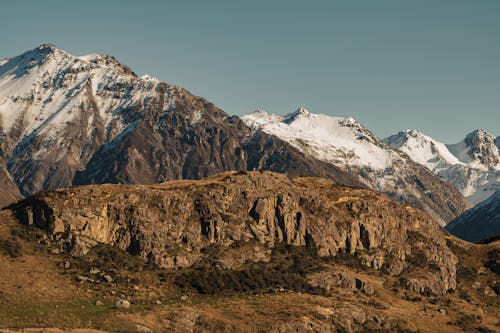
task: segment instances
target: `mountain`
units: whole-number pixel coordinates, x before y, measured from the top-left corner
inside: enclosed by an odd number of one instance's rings
[[[361,182],[373,190],[386,193],[391,197],[424,210],[443,225],[465,209],[468,205],[460,193],[450,184],[441,180],[426,168],[413,161],[404,154],[392,148],[383,142],[353,118],[347,117],[335,117],[319,114],[313,114],[303,107],[285,116],[271,114],[261,110],[255,112],[242,118],[256,133],[265,132],[276,136],[288,142],[298,149],[319,159],[342,168],[356,175]]]
[[[500,236],[500,191],[498,191],[486,200],[480,203],[464,213],[449,223],[446,228],[449,232],[459,237],[468,241],[475,242],[491,238]]]
[[[500,165],[499,150],[495,143],[495,137],[480,129],[469,133],[461,142],[454,144],[444,144],[415,130],[405,130],[383,140],[394,148],[403,152],[415,161],[423,165],[440,177],[454,184],[472,204],[476,204],[486,199],[500,189]]]
[[[265,169],[295,175],[305,174],[326,177],[348,186],[362,186],[354,177],[339,168],[306,155],[280,139],[263,133],[254,133],[237,117],[231,117],[204,99],[193,95],[183,89],[146,75],[139,77],[131,70],[110,56],[98,54],[76,57],[47,43],[19,56],[0,60],[0,157],[23,196],[45,189],[52,189],[90,183],[120,183],[149,184],[183,178],[199,178],[226,170],[242,170]]]
[[[290,178],[283,174],[256,171],[252,172],[227,172],[200,180],[180,180],[154,185],[92,185],[40,192],[0,212],[0,326],[21,328],[36,327],[36,332],[45,332],[42,327],[86,328],[118,332],[461,332],[493,332],[498,326],[498,259],[500,243],[471,244],[447,234],[425,213],[374,191],[337,186],[332,180],[310,177]]]
[[[16,201],[22,198],[16,185],[12,179],[5,165],[0,165],[0,209],[8,204]]]

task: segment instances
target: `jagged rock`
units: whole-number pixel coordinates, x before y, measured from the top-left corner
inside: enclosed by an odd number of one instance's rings
[[[79,283],[92,282],[94,282],[94,280],[90,278],[80,275],[76,277],[76,281]]]
[[[484,290],[484,295],[489,296],[495,296],[497,295],[495,291],[491,288],[489,287],[485,287]]]
[[[59,268],[60,267],[64,269],[68,269],[72,266],[71,265],[69,261],[63,261],[65,262],[60,262],[59,264]]]
[[[106,274],[102,276],[103,280],[108,283],[113,283],[114,281],[112,277],[108,274]]]
[[[114,308],[119,309],[129,309],[130,307],[130,302],[126,300],[119,300],[114,304]]]
[[[100,273],[100,269],[94,267],[92,268],[91,268],[89,272],[91,273],[89,274],[96,274]]]
[[[484,275],[488,274],[488,269],[485,267],[480,267],[477,272],[479,276],[480,275]]]
[[[328,292],[335,288],[341,288],[349,290],[358,290],[370,295],[374,294],[374,289],[371,285],[367,283],[361,278],[349,271],[345,270],[327,270],[311,274],[307,277],[307,281],[311,286],[316,287],[322,288]]]
[[[161,185],[143,186],[110,185],[88,186],[40,193],[10,207],[22,223],[34,225],[45,230],[52,237],[64,243],[70,253],[77,255],[85,254],[96,242],[113,244],[156,265],[164,267],[189,267],[205,257],[201,250],[213,244],[229,251],[230,245],[254,240],[260,255],[247,257],[256,260],[266,257],[265,248],[272,248],[278,241],[294,245],[315,245],[320,256],[335,256],[340,252],[352,254],[374,269],[397,273],[415,253],[420,253],[425,262],[431,262],[439,269],[435,272],[429,272],[424,279],[409,280],[408,287],[419,292],[428,290],[439,294],[456,287],[456,257],[448,248],[438,225],[422,212],[396,202],[382,195],[367,190],[338,187],[332,181],[316,178],[303,178],[291,179],[284,175],[267,172],[237,173],[233,172],[198,181],[173,181]],[[355,285],[355,281],[345,277],[343,284]],[[247,252],[255,252],[253,245]]]
[[[139,325],[135,325],[136,331],[138,333],[153,333],[153,330],[145,326],[141,325],[137,324]]]
[[[407,280],[406,285],[406,289],[414,291],[423,294],[432,294],[436,295],[443,294],[444,290],[448,290],[446,287],[446,283],[442,283],[439,276],[428,274],[424,277],[420,278],[411,278]],[[453,289],[457,286],[453,287],[448,289]]]

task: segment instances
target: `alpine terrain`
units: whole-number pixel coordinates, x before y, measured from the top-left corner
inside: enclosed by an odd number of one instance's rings
[[[43,189],[53,189],[81,184],[104,183],[151,184],[173,179],[195,179],[228,170],[268,170],[286,173],[291,176],[308,175],[330,178],[341,184],[360,187],[368,186],[427,212],[439,223],[444,224],[464,211],[467,204],[459,192],[446,182],[441,181],[424,167],[410,161],[384,144],[352,119],[333,119],[337,126],[368,151],[349,148],[338,154],[343,160],[332,157],[331,150],[307,149],[296,140],[289,144],[281,133],[253,130],[236,116],[230,116],[204,99],[194,96],[187,91],[149,76],[139,77],[111,56],[101,55],[73,56],[47,43],[19,56],[0,61],[0,151],[0,156],[10,175],[4,178],[13,180],[22,195],[29,195]],[[314,116],[301,111],[283,119],[282,124],[292,128]],[[374,158],[373,153],[384,153]],[[355,154],[363,154],[359,160]]]
[[[463,211],[468,205],[455,187],[437,177],[425,167],[413,161],[406,155],[394,149],[378,138],[357,121],[349,117],[333,117],[321,114],[315,114],[302,107],[296,111],[284,116],[271,114],[265,111],[259,110],[242,118],[257,133],[265,132],[276,136],[288,142],[301,151],[323,161],[330,163],[350,172],[358,177],[359,181],[374,190],[385,193],[397,200],[410,204],[427,212],[443,226],[455,216]]]
[[[444,144],[415,130],[404,130],[383,140],[393,147],[405,153],[416,162],[423,165],[440,177],[454,184],[472,204],[476,204],[486,199],[500,189],[500,174],[499,139],[481,129],[469,133],[462,141],[455,144]]]
[[[354,177],[337,167],[306,155],[280,139],[263,133],[254,133],[237,117],[231,117],[204,99],[194,96],[187,91],[149,76],[139,77],[111,56],[97,54],[75,57],[47,43],[19,56],[0,60],[0,179],[3,191],[10,189],[0,203],[4,205],[17,198],[19,194],[28,195],[43,189],[52,189],[90,183],[125,183],[150,184],[178,178],[199,178],[222,171],[264,169],[295,175],[305,174],[326,177],[345,185],[362,186]],[[445,217],[452,215],[442,206]],[[13,181],[20,192],[13,188]]]
[[[498,310],[500,243],[471,244],[445,233],[427,214],[370,190],[339,186],[331,180],[312,177],[291,178],[279,173],[256,171],[252,172],[227,172],[200,180],[179,180],[153,185],[91,185],[38,193],[0,212],[0,328],[36,327],[35,332],[60,332],[46,327],[93,329],[117,332],[469,332],[494,332],[499,329]]]

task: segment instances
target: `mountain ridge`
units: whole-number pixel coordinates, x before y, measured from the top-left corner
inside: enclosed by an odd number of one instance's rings
[[[444,144],[416,130],[404,130],[383,140],[394,148],[404,152],[414,160],[423,165],[440,177],[453,183],[472,204],[476,204],[486,199],[500,188],[500,174],[499,151],[495,144],[495,137],[482,129],[478,129],[466,135],[464,139],[454,144]]]
[[[443,225],[447,222],[447,216],[436,214],[436,209],[431,202],[439,202],[438,206],[447,205],[451,211],[460,206],[468,207],[454,187],[438,178],[426,168],[415,162],[403,154],[391,148],[352,117],[334,117],[321,114],[315,114],[302,107],[297,110],[284,116],[276,115],[260,110],[241,118],[256,131],[262,131],[275,135],[288,142],[298,149],[319,159],[341,167],[356,175],[361,182],[373,190],[386,193],[393,198],[413,205],[427,212]]]
[[[3,60],[0,69],[0,134],[3,139],[0,143],[0,156],[22,194],[27,195],[43,189],[52,189],[80,184],[110,182],[155,183],[177,178],[199,178],[226,170],[270,169],[295,175],[308,174],[327,177],[352,186],[363,186],[347,172],[305,155],[281,140],[263,133],[253,133],[236,117],[231,117],[203,98],[192,95],[187,90],[158,80],[149,76],[138,76],[111,56],[104,55],[75,57],[47,43],[19,56]]]
[[[477,242],[500,236],[500,190],[487,199],[481,202],[469,210],[465,212],[449,223],[446,228],[449,232],[461,238],[471,242]]]

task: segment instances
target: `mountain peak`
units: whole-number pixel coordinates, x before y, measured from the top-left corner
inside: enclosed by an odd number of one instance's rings
[[[417,138],[418,137],[424,137],[423,133],[420,132],[420,131],[413,129],[406,129],[399,132],[400,133],[404,135],[413,137]]]
[[[482,129],[477,129],[466,135],[465,139],[458,143],[451,145],[447,145],[450,151],[460,160],[465,163],[473,163],[482,168],[490,168],[492,167],[497,168],[500,161],[499,152],[498,148],[495,143],[495,137],[489,133]]]
[[[308,118],[310,119],[315,117],[316,115],[310,112],[307,108],[303,107],[299,107],[298,109],[284,116],[283,122],[288,124],[298,119]]]
[[[481,141],[494,141],[495,139],[495,137],[483,129],[481,128],[480,128],[473,131],[466,135],[466,139],[469,138],[472,140]]]
[[[35,48],[20,55],[20,57],[25,57],[25,58],[29,57],[32,58],[37,55],[42,58],[45,58],[51,55],[56,54],[63,54],[69,56],[73,56],[61,49],[57,48],[54,44],[50,43],[44,43]]]
[[[46,63],[50,59],[70,59],[74,57],[66,52],[56,47],[52,44],[47,43],[25,52],[20,55],[9,58],[6,58],[0,61],[0,67],[4,67],[0,71],[0,76],[10,71],[18,77],[24,75],[31,69]]]
[[[58,49],[54,44],[50,43],[44,43],[34,49],[43,50],[49,50],[53,51],[57,49]]]

